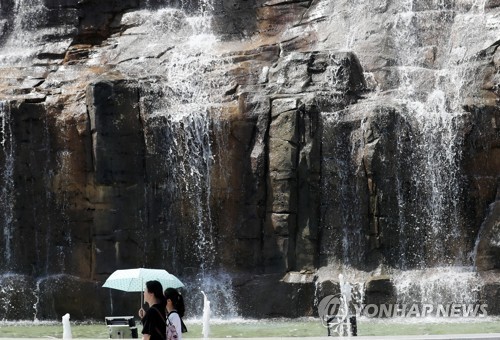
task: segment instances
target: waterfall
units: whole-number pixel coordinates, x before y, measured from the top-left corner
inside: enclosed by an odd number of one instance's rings
[[[329,253],[331,261],[336,262],[329,265],[341,264],[347,268],[359,266],[364,263],[365,255],[365,238],[360,226],[365,224],[363,210],[365,205],[359,184],[358,169],[357,162],[362,143],[360,135],[343,128],[343,124],[350,124],[346,119],[345,111],[331,113],[323,112],[323,119],[329,128],[324,133],[323,142],[332,146],[330,150],[323,149],[323,162],[325,167],[332,171],[325,171],[322,177],[322,186],[325,221],[329,221],[329,225],[322,226],[326,230],[323,236],[326,242],[322,253]],[[333,207],[339,207],[336,209],[331,207],[329,202],[334,201]]]
[[[200,271],[204,274],[213,268],[215,262],[216,252],[212,230],[212,220],[210,202],[210,174],[212,159],[210,144],[210,120],[206,112],[193,111],[180,118],[168,117],[166,135],[168,139],[165,141],[167,161],[166,165],[169,170],[167,176],[172,180],[168,189],[171,193],[171,197],[181,198],[186,201],[181,208],[185,210],[186,218],[183,222],[189,228],[194,231],[186,236],[192,238],[193,250],[199,259]],[[178,134],[181,130],[184,134]]]
[[[459,304],[472,305],[478,302],[482,285],[482,281],[478,275],[467,268],[449,267],[443,267],[432,269],[411,271],[407,271],[396,274],[393,278],[394,283],[397,288],[397,302],[402,305],[422,304],[443,305]]]
[[[369,232],[375,234],[381,230],[387,261],[379,266],[395,275],[393,282],[396,287],[398,301],[406,302],[413,298],[428,302],[444,300],[459,303],[477,301],[481,281],[473,269],[470,256],[473,252],[465,205],[466,200],[463,146],[468,127],[467,113],[462,107],[466,98],[473,97],[477,75],[470,63],[478,52],[494,43],[497,39],[492,31],[493,14],[485,13],[485,0],[470,0],[458,2],[405,0],[397,3],[359,0],[338,6],[329,24],[339,28],[340,36],[326,38],[337,48],[353,50],[360,58],[362,66],[365,60],[378,72],[381,64],[387,77],[373,86],[373,92],[365,102],[361,101],[358,108],[322,113],[325,129],[323,133],[323,166],[322,183],[324,232],[321,253],[328,256],[328,265],[340,265],[343,274],[362,268],[367,256],[365,249],[376,246],[376,242],[368,246],[360,227],[369,224],[364,218],[368,203],[377,222]],[[387,106],[395,108],[393,112],[383,112],[394,125],[395,134],[385,136],[388,140],[380,147],[392,147],[396,155],[393,164],[386,165],[388,172],[394,174],[391,187],[380,188],[386,183],[377,183],[377,195],[370,198],[376,202],[363,202],[361,192],[366,185],[359,170],[362,148],[373,152],[365,135],[372,127],[371,117],[358,118],[357,113],[368,112],[372,115],[384,110],[381,98],[387,98]],[[378,64],[366,49],[383,40],[379,37],[369,41],[370,28],[380,26],[382,21],[373,20],[364,13],[385,13],[386,40],[390,41],[380,53],[391,62]],[[380,213],[376,200],[384,200],[386,205],[397,209]],[[359,13],[359,22],[353,21],[354,13]]]
[[[462,63],[478,51],[467,51],[464,46],[479,46],[477,31],[485,32],[484,1],[456,4],[446,4],[440,0],[425,4],[409,0],[402,3],[395,15],[389,35],[393,41],[398,82],[395,95],[397,101],[403,108],[398,123],[400,132],[396,146],[400,161],[410,149],[411,156],[399,164],[395,180],[398,206],[399,244],[400,261],[398,267],[402,269],[421,268],[436,266],[470,266],[470,262],[467,242],[465,220],[462,163],[462,148],[466,126],[465,113],[461,107],[463,98],[467,96],[467,82],[474,79],[474,73]],[[429,27],[428,21],[435,23]],[[471,24],[477,27],[470,29]],[[407,181],[408,173],[411,178]]]
[[[212,190],[212,179],[220,181],[218,168],[221,157],[214,147],[214,141],[223,151],[226,129],[220,122],[221,111],[214,103],[213,96],[220,96],[225,85],[222,77],[215,77],[212,73],[222,67],[225,61],[218,56],[215,49],[217,38],[212,32],[211,27],[213,5],[211,1],[203,0],[198,10],[188,12],[167,8],[154,11],[144,10],[128,13],[122,18],[123,22],[141,23],[141,29],[146,30],[154,37],[147,42],[139,41],[132,48],[138,59],[120,60],[120,54],[114,62],[127,73],[137,73],[141,80],[141,115],[145,122],[147,151],[154,164],[148,171],[155,173],[155,178],[162,177],[161,183],[152,183],[145,195],[147,202],[159,197],[158,201],[165,202],[161,216],[148,218],[162,220],[163,230],[160,239],[162,261],[171,264],[173,268],[178,268],[177,263],[187,263],[177,257],[196,258],[187,264],[187,275],[194,275],[186,288],[188,298],[202,290],[210,301],[213,314],[219,317],[236,315],[231,276],[219,268],[219,260],[216,224],[213,218],[214,210],[219,208],[214,202]],[[158,81],[153,73],[144,78],[142,71],[145,62],[148,70],[154,69],[166,81]],[[142,57],[144,51],[157,50],[161,58],[146,60]],[[201,314],[204,305],[193,299],[194,306],[190,307],[190,313]],[[179,35],[175,39],[168,35],[173,31]],[[169,43],[173,43],[171,48],[165,48]]]
[[[474,79],[474,73],[461,63],[477,52],[463,50],[463,45],[472,46],[467,40],[472,36],[466,33],[463,38],[464,21],[477,27],[464,29],[468,32],[484,32],[484,2],[473,1],[467,9],[455,8],[440,1],[435,2],[427,11],[416,11],[414,1],[408,1],[403,11],[395,17],[395,46],[399,63],[399,77],[398,98],[406,107],[403,118],[410,126],[412,134],[409,139],[413,155],[411,184],[403,189],[402,178],[397,178],[397,197],[400,208],[399,216],[401,260],[400,269],[421,268],[396,274],[394,280],[399,302],[442,303],[474,303],[478,301],[481,281],[471,267],[469,254],[472,250],[467,242],[467,232],[465,219],[462,162],[462,147],[466,124],[465,113],[461,107],[463,98],[467,96],[464,79]],[[442,32],[434,38],[429,38],[426,29]],[[430,29],[424,27],[424,23],[428,19],[437,24]],[[433,55],[432,60],[422,61],[422,54]],[[422,241],[421,246],[416,245],[413,233]],[[433,40],[435,46],[426,48],[429,39]]]
[[[43,22],[47,9],[44,5],[44,1],[40,0],[14,0],[14,11],[15,15],[14,24],[14,30],[18,32],[20,31],[24,33],[23,39],[29,34],[27,33],[33,31]]]
[[[16,293],[16,286],[10,281],[17,275],[9,273],[0,275],[1,288],[0,289],[0,309],[3,315],[8,315],[15,307],[11,302],[12,295]]]
[[[187,237],[193,237],[194,252],[199,260],[199,270],[197,274],[197,283],[193,285],[192,294],[201,289],[210,301],[213,315],[220,317],[236,316],[231,277],[218,267],[219,246],[214,238],[217,233],[213,219],[212,180],[217,160],[222,156],[215,153],[213,142],[223,143],[227,131],[220,125],[220,110],[211,103],[211,96],[220,94],[222,78],[217,81],[210,80],[212,71],[221,67],[224,61],[217,59],[212,47],[217,38],[210,32],[210,11],[213,7],[209,1],[203,1],[201,15],[187,19],[193,29],[193,34],[189,37],[186,47],[174,53],[166,66],[168,85],[168,91],[172,94],[160,109],[160,114],[166,115],[170,132],[166,143],[168,159],[174,161],[169,165],[171,173],[167,176],[173,179],[172,190],[189,203],[185,210],[192,214],[188,223],[194,232]],[[203,306],[196,304],[197,314],[201,312]],[[203,74],[203,80],[199,77]]]
[[[193,246],[193,250],[199,260],[199,270],[197,274],[197,282],[190,291],[194,294],[198,289],[203,290],[210,300],[213,314],[219,317],[236,315],[235,304],[232,294],[232,282],[230,276],[218,269],[218,245],[214,237],[217,233],[213,219],[212,184],[215,162],[220,156],[214,153],[213,143],[215,138],[219,144],[223,140],[224,128],[218,125],[220,113],[217,108],[210,104],[210,97],[220,84],[210,83],[210,73],[221,61],[214,60],[210,53],[210,46],[214,38],[206,33],[206,29],[202,29],[200,34],[189,38],[187,51],[179,51],[173,55],[166,68],[168,83],[168,91],[172,94],[160,109],[160,114],[167,116],[167,136],[165,153],[169,170],[167,176],[172,179],[170,190],[175,194],[170,197],[181,197],[187,204],[182,205],[187,215],[192,214],[183,222],[194,232],[187,234]],[[203,305],[195,306],[200,313]],[[203,38],[204,44],[195,43]],[[199,20],[206,21],[203,15]],[[205,51],[199,55],[199,50]],[[204,75],[203,81],[199,78]]]
[[[398,51],[400,85],[398,89],[400,100],[407,106],[406,119],[412,125],[414,158],[412,168],[411,189],[415,197],[398,198],[399,201],[410,200],[409,204],[403,203],[402,208],[410,208],[416,218],[412,221],[405,219],[400,221],[400,238],[407,244],[408,228],[416,228],[423,237],[424,249],[415,258],[415,266],[437,265],[462,265],[466,262],[455,245],[464,245],[464,233],[461,229],[463,214],[460,205],[463,201],[462,193],[456,189],[461,187],[461,133],[462,125],[461,116],[464,114],[456,100],[447,96],[445,85],[455,81],[457,70],[444,62],[434,74],[421,64],[420,46],[424,45],[421,35],[425,35],[419,26],[421,20],[430,20],[434,16],[440,16],[445,24],[453,19],[454,14],[446,11],[436,13],[432,11],[420,13],[413,12],[413,0],[407,4],[407,10],[396,17],[395,28],[396,34],[395,41]],[[423,86],[421,77],[429,83]],[[439,243],[433,242],[437,238],[442,239]],[[403,261],[408,261],[403,254]],[[436,30],[442,27],[432,27]],[[408,215],[404,211],[401,215]],[[449,59],[446,55],[443,59]]]
[[[50,273],[49,264],[57,264],[56,268],[56,272],[66,272],[66,263],[72,251],[72,245],[74,241],[71,234],[70,219],[67,212],[70,210],[70,200],[65,190],[62,195],[58,195],[57,197],[60,208],[60,226],[63,231],[64,238],[62,243],[55,248],[55,253],[48,250],[52,248],[49,244],[46,244],[47,253],[46,256],[46,271],[44,274]],[[58,169],[57,180],[61,183],[71,183],[71,153],[65,149],[57,153],[57,163]],[[49,185],[51,178],[51,174],[46,170],[47,176],[45,185]],[[50,147],[46,144],[47,156],[50,156]],[[50,232],[52,228],[50,220],[47,226],[48,232]],[[46,199],[51,199],[50,194],[48,194]],[[45,243],[50,241],[46,238],[45,238]],[[49,258],[54,255],[55,255],[55,258]],[[50,193],[48,189],[45,192]],[[47,140],[47,144],[49,144],[48,139]]]
[[[44,4],[44,0],[15,0],[13,6],[12,17],[6,18],[5,24],[6,32],[3,32],[5,41],[1,55],[0,64],[11,65],[24,60],[30,61],[39,51],[39,48],[42,43],[43,30],[38,30],[45,21],[46,17],[47,9]]]

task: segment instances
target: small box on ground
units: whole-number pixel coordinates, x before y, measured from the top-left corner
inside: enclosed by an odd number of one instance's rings
[[[135,321],[133,316],[114,316],[112,317],[105,317],[105,322],[108,327],[109,331],[109,338],[115,339],[119,339],[138,338],[138,331],[136,326]]]

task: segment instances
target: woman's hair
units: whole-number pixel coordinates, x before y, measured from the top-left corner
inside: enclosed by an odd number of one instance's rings
[[[176,310],[181,318],[184,316],[185,311],[185,307],[183,297],[175,288],[167,288],[164,293],[165,297],[166,300],[170,299],[172,301],[174,309]]]
[[[146,283],[146,287],[148,291],[148,292],[152,293],[155,297],[160,303],[165,304],[166,300],[162,292],[163,290],[162,286],[160,282],[155,280],[151,280],[153,281],[147,281]]]

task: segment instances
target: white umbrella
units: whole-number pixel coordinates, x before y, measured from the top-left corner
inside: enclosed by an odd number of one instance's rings
[[[105,282],[103,287],[129,292],[143,292],[146,281],[156,280],[160,282],[164,290],[167,288],[177,288],[184,287],[184,285],[177,277],[163,269],[136,268],[132,269],[117,270],[111,274]]]

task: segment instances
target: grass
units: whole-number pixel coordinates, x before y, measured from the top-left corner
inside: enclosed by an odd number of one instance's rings
[[[470,334],[475,333],[500,333],[500,323],[497,318],[485,320],[441,319],[428,320],[422,319],[371,319],[361,318],[358,323],[358,336],[406,335]],[[210,328],[210,337],[230,338],[249,337],[292,337],[327,336],[327,331],[317,319],[308,318],[293,320],[252,320],[212,321]],[[0,338],[62,338],[63,332],[62,324],[58,322],[5,322],[0,324]],[[104,339],[109,338],[108,328],[103,322],[85,323],[72,322],[71,327],[73,338],[89,338]],[[183,334],[183,338],[202,338],[202,325],[200,320],[185,320],[190,332]],[[142,326],[138,325],[139,333]]]

